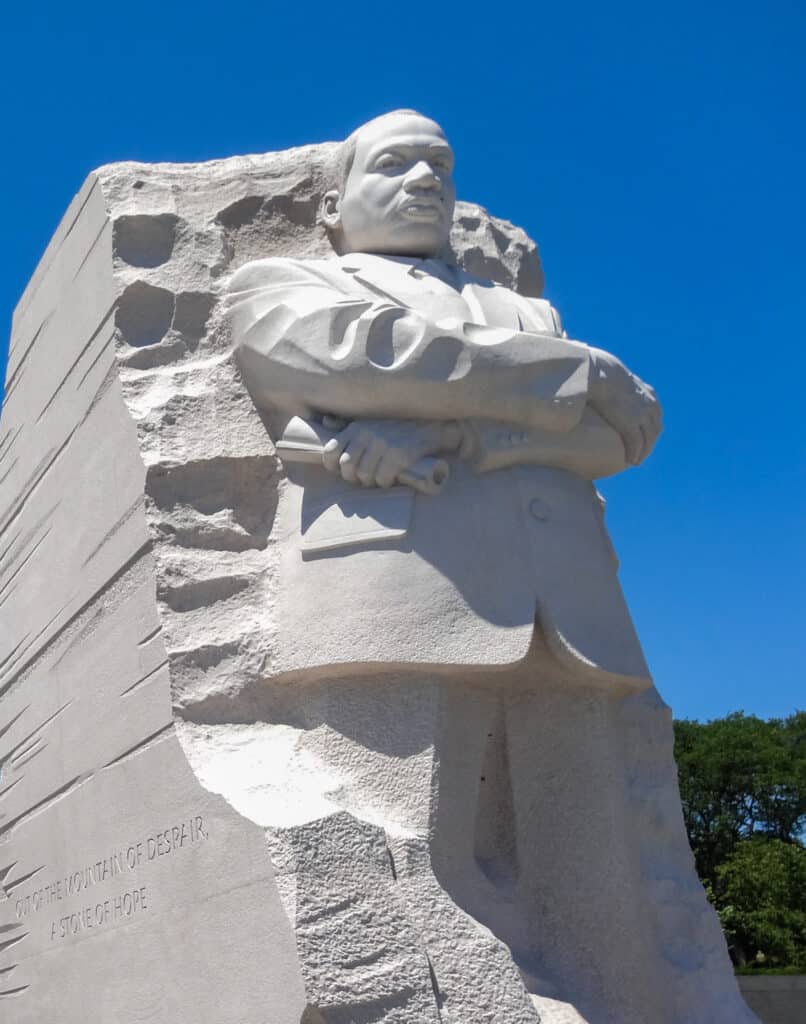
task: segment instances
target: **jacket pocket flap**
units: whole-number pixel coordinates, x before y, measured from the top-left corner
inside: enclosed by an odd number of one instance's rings
[[[303,555],[359,545],[364,543],[404,537],[410,528],[413,508],[414,492],[406,487],[396,487],[391,489],[367,490],[354,489],[338,495],[313,512],[308,525],[303,531],[301,541]]]

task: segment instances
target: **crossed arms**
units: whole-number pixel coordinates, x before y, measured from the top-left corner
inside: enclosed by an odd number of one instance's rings
[[[229,314],[244,379],[257,405],[271,412],[310,417],[327,414],[349,423],[325,452],[324,465],[352,481],[388,486],[407,460],[446,450],[469,453],[471,436],[483,451],[494,424],[523,428],[515,436],[537,439],[544,465],[553,439],[560,450],[583,452],[579,446],[609,436],[609,460],[614,463],[614,440],[621,468],[648,455],[660,429],[660,410],[653,392],[610,355],[549,333],[536,333],[451,320],[432,321],[378,290],[356,289],[356,282],[334,262],[265,260],[246,265],[234,275],[229,288]],[[539,461],[527,455],[528,442],[515,461]]]

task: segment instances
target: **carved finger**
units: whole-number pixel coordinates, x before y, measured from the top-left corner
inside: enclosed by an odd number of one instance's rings
[[[357,482],[357,469],[365,449],[365,443],[359,438],[350,441],[346,449],[341,455],[339,459],[339,468],[342,478],[349,482]]]
[[[333,438],[324,445],[322,456],[323,464],[328,471],[335,473],[339,473],[339,460],[344,448],[344,442],[339,438]]]
[[[386,443],[376,438],[365,450],[357,467],[356,474],[359,481],[365,486],[374,486],[376,482],[376,475],[378,467],[387,449]]]
[[[335,473],[340,472],[340,457],[359,431],[357,424],[353,422],[348,424],[337,436],[326,443],[323,450],[323,462],[326,468]]]
[[[644,447],[643,458],[646,458],[652,451],[658,438],[660,431],[659,426],[655,421],[651,421],[642,427],[644,439]]]
[[[397,480],[399,472],[405,467],[402,461],[394,450],[387,450],[380,462],[375,472],[375,481],[378,487],[385,488],[393,486]]]
[[[637,465],[640,461],[643,444],[643,440],[640,429],[634,428],[630,428],[623,433],[622,438],[624,445],[626,458],[627,462],[633,465]]]

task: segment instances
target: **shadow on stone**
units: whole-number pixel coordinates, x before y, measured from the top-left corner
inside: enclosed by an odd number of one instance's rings
[[[171,258],[176,238],[179,218],[172,214],[161,214],[156,216],[142,215],[127,215],[120,217],[114,222],[113,233],[113,245],[115,255],[131,266],[144,267],[155,267],[165,263]]]
[[[170,291],[139,281],[128,286],[120,297],[115,317],[115,322],[125,342],[133,347],[142,347],[159,343],[171,327],[174,314],[175,300],[173,295]]]

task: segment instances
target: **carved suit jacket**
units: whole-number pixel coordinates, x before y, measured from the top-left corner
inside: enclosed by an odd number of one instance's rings
[[[564,336],[556,313],[545,300],[527,298],[438,261],[353,254],[328,260],[264,259],[237,270],[229,285],[229,313],[243,378],[257,406],[268,414],[275,441],[291,416],[460,420],[474,439],[470,456],[452,459],[450,478],[440,495],[422,495],[404,486],[372,490],[348,483],[317,465],[288,464],[275,527],[277,659],[272,673],[350,670],[379,664],[487,667],[517,663],[528,654],[536,616],[551,652],[580,678],[627,687],[649,686],[649,675],[617,578],[617,562],[604,525],[602,503],[591,480],[626,469],[621,439],[587,404],[590,369],[589,348]]]

